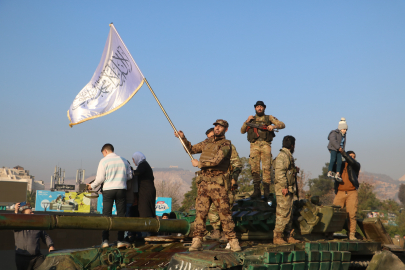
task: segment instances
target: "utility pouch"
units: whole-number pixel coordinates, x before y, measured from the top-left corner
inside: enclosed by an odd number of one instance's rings
[[[287,173],[287,180],[288,186],[293,186],[294,182],[293,184],[294,174],[293,170],[288,170]]]
[[[204,176],[200,174],[201,175],[196,176],[196,183],[197,185],[203,181],[204,180]]]
[[[225,184],[225,189],[227,190],[231,190],[232,187],[231,182],[231,174],[227,174],[223,176],[225,176],[224,186]]]
[[[212,177],[211,178],[211,182],[216,183],[224,187],[226,180],[227,182],[226,177],[230,175],[227,174],[223,174],[221,175],[216,176]]]

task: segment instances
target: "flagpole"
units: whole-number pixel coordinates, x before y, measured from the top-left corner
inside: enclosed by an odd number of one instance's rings
[[[175,127],[170,118],[163,107],[160,102],[150,85],[145,77],[144,76],[144,80],[158,104],[166,117],[174,131],[179,135],[178,137],[180,140],[180,141],[185,149],[189,156],[192,160],[194,159],[186,146],[184,142],[180,136],[178,133],[177,129]]]
[[[115,27],[112,22],[111,24],[108,25],[113,28],[117,35],[128,52],[131,58],[139,72],[142,76],[144,81],[147,85],[155,99],[169,122],[175,133],[179,135],[179,139],[181,143],[185,149],[187,153],[191,159],[192,160],[194,159],[186,146],[184,142],[178,133],[177,129],[175,127],[170,118],[161,104],[159,100],[155,94],[153,90],[144,76],[137,65],[131,54],[123,41],[115,28]]]

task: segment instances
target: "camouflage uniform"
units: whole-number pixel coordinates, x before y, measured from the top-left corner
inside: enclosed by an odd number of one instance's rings
[[[209,138],[193,146],[185,137],[183,140],[191,154],[202,153],[198,165],[201,170],[201,172],[196,179],[198,190],[195,207],[196,207],[196,214],[194,234],[194,238],[203,238],[206,230],[206,220],[211,203],[213,203],[219,211],[219,216],[222,224],[222,228],[228,240],[237,238],[234,229],[235,225],[232,219],[229,202],[228,191],[224,184],[229,178],[227,172],[230,162],[230,158],[232,153],[231,142],[225,139],[225,135],[222,136],[214,136],[213,138]],[[205,153],[211,151],[216,152],[211,159],[205,160]]]
[[[251,167],[252,174],[254,183],[260,183],[260,161],[262,162],[263,176],[263,183],[271,184],[271,165],[272,161],[271,148],[271,142],[274,136],[274,132],[265,131],[261,130],[257,130],[259,137],[253,134],[253,129],[247,130],[248,127],[245,121],[241,128],[241,134],[248,132],[248,139],[250,142],[250,154],[249,163]],[[266,115],[260,116],[256,115],[253,121],[255,123],[268,125],[273,124],[275,128],[280,129],[285,128],[285,124],[277,119],[276,117],[270,115]]]
[[[294,163],[294,159],[289,149],[283,148],[275,160],[275,189],[277,202],[276,215],[276,220],[275,231],[281,233],[285,231],[290,232],[292,228],[292,214],[293,198],[295,191],[295,180],[296,168]],[[284,189],[287,188],[289,192],[285,197],[282,193],[282,189]]]
[[[231,182],[232,176],[231,178],[232,173],[236,171],[237,170],[241,171],[242,167],[242,163],[241,162],[237,151],[234,145],[232,144],[231,143],[232,151],[230,161],[230,166],[228,170],[229,176],[230,174],[229,180],[225,184],[228,191],[228,194],[230,207],[231,210],[235,199],[234,196],[234,191],[231,191],[231,186],[232,186]],[[214,229],[219,230],[221,225],[220,220],[220,218],[216,207],[214,203],[211,203],[211,204],[208,215],[210,222]],[[234,179],[236,183],[238,179]]]

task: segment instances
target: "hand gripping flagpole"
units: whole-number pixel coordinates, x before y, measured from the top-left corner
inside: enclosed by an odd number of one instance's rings
[[[179,139],[181,143],[185,149],[187,153],[191,159],[192,160],[194,159],[185,144],[183,140],[180,136],[177,130],[172,122],[170,118],[161,104],[159,100],[153,90],[137,65],[131,54],[123,41],[112,23],[109,26],[113,28],[118,36],[122,43],[125,47],[139,72],[142,76],[145,83],[146,83],[152,94],[156,100],[162,111],[166,117],[170,124],[173,129],[178,136]]]

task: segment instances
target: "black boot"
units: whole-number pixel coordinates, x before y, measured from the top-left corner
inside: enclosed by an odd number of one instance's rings
[[[261,197],[260,182],[255,182],[254,185],[254,191],[252,195],[249,197],[252,199],[259,199]]]
[[[252,173],[253,182],[254,186],[254,191],[252,195],[249,197],[252,199],[257,199],[261,198],[261,194],[260,185],[261,181],[260,174],[256,173]]]
[[[264,197],[264,199],[266,202],[269,198],[270,194],[270,184],[266,183],[263,183],[264,195],[263,193]]]

